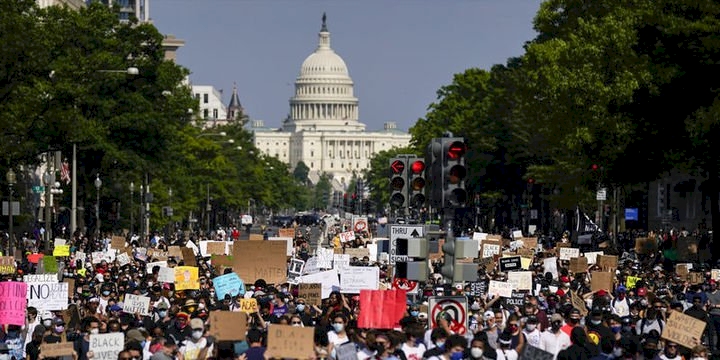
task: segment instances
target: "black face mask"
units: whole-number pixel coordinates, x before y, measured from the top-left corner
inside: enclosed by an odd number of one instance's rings
[[[569,318],[571,319],[568,320],[569,323],[574,325],[579,323],[580,319]]]

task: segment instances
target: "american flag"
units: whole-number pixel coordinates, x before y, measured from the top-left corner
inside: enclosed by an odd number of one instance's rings
[[[68,161],[64,160],[61,167],[61,180],[63,180],[66,184],[70,184],[71,180],[69,165]]]

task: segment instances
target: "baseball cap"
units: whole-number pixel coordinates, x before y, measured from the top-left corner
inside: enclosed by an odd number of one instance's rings
[[[127,331],[126,336],[127,340],[130,341],[134,340],[135,341],[141,342],[145,340],[146,340],[144,336],[142,334],[138,329],[131,329]]]
[[[558,321],[562,321],[564,320],[562,316],[562,315],[558,314],[560,313],[556,313],[551,316],[551,322]]]
[[[191,329],[204,329],[204,324],[202,320],[198,318],[194,318],[190,321],[190,325]]]
[[[494,317],[494,313],[491,311],[486,311],[483,316],[484,319],[486,320],[490,318],[493,318]]]
[[[637,295],[640,296],[646,296],[647,292],[646,288],[643,287],[643,288],[638,289],[637,291]]]

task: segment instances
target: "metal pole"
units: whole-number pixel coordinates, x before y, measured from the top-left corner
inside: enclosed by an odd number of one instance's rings
[[[8,252],[5,256],[14,256],[13,247],[14,230],[13,227],[13,184],[9,184],[9,207],[8,205],[9,213],[9,231],[8,248]]]
[[[143,221],[145,222],[145,232],[144,234],[146,242],[147,240],[149,245],[149,240],[150,218],[150,202],[147,201],[147,196],[150,192],[149,176],[146,172],[146,186],[145,190],[146,190],[145,212],[144,216],[145,216]]]
[[[44,249],[46,254],[50,253],[51,225],[52,220],[51,215],[52,197],[51,190],[54,185],[53,172],[52,165],[53,167],[52,153],[48,151],[46,160],[47,172],[47,176],[48,180],[45,186],[45,194],[46,198],[45,203],[45,245]]]
[[[99,238],[101,232],[100,228],[101,224],[100,219],[100,211],[99,213],[100,207],[100,189],[99,185],[96,189],[96,205],[95,209],[96,217],[96,232],[97,238]]]
[[[77,228],[77,163],[76,145],[77,144],[73,143],[73,149],[71,181],[71,211],[70,228],[71,236],[74,234]]]
[[[617,248],[618,243],[617,243],[619,232],[619,221],[620,217],[619,212],[620,214],[619,193],[618,188],[616,185],[613,190],[614,190],[614,195],[613,193],[614,201],[614,210],[613,208],[614,216],[614,234],[613,241],[616,248]]]
[[[140,189],[140,205],[139,222],[140,230],[139,232],[140,244],[144,244],[143,235],[144,237],[144,228],[145,224],[144,219],[144,197],[145,193],[144,190],[144,186],[145,185],[141,184]]]
[[[207,233],[209,237],[210,231],[210,212],[211,208],[210,201],[210,185],[208,182],[206,187],[207,193],[206,213],[207,219]]]
[[[131,182],[130,192],[131,196],[130,217],[131,217],[130,232],[131,237],[133,236],[134,232],[134,184],[135,183]]]

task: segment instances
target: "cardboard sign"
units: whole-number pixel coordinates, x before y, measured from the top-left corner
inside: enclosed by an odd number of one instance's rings
[[[209,334],[213,336],[218,341],[244,341],[247,327],[247,314],[243,312],[221,311],[211,311],[209,314],[209,323],[210,325]]]
[[[308,305],[315,305],[320,306],[322,303],[322,284],[316,283],[299,283],[298,297],[304,299]]]
[[[688,282],[693,285],[705,283],[705,278],[703,274],[698,272],[690,272],[687,276]]]
[[[358,319],[358,328],[389,329],[400,327],[399,321],[403,316],[407,306],[407,295],[405,290],[360,290],[360,313]]]
[[[687,265],[688,264],[677,264],[676,267],[676,272],[678,276],[682,278],[686,278],[689,273],[689,269]]]
[[[64,356],[72,356],[74,351],[74,342],[59,342],[61,343],[45,344],[40,344],[40,350],[41,354],[46,358],[52,358]]]
[[[574,273],[582,273],[587,272],[588,264],[588,259],[585,257],[578,257],[576,258],[572,258],[570,259],[570,263],[569,270]]]
[[[249,241],[262,241],[264,240],[264,236],[261,234],[249,234]]]
[[[517,271],[522,270],[522,264],[520,256],[516,256],[512,257],[499,258],[499,263],[500,271],[502,272]]]
[[[294,238],[295,236],[295,229],[293,228],[281,228],[279,229],[278,230],[278,236],[281,237],[287,237]]]
[[[497,255],[501,254],[502,247],[499,241],[489,240],[489,236],[482,244],[482,258],[488,258]]]
[[[349,255],[351,258],[355,257],[359,259],[361,259],[365,256],[369,256],[370,254],[369,249],[365,248],[346,248],[344,253],[345,255]]]
[[[544,360],[552,360],[555,358],[553,353],[548,352],[540,349],[534,346],[529,345],[525,347],[523,354],[521,358],[523,359]]]
[[[648,254],[657,251],[657,243],[654,239],[646,238],[637,238],[635,244],[635,250],[637,254]]]
[[[16,265],[14,257],[10,256],[0,256],[0,274],[14,274],[16,271]]]
[[[124,333],[120,332],[115,333],[97,334],[91,334],[89,341],[89,351],[92,351],[94,355],[93,360],[114,360],[118,359],[118,354],[124,349]]]
[[[226,246],[225,242],[221,241],[208,241],[207,244],[207,253],[204,255],[225,255],[225,250]]]
[[[67,283],[68,283],[68,298],[72,298],[74,296],[75,290],[75,279],[71,278],[66,278],[62,280]]]
[[[192,249],[185,247],[187,248],[182,248],[182,258],[186,266],[197,266],[195,255]]]
[[[521,239],[523,243],[523,248],[532,250],[537,249],[538,244],[538,240],[537,237],[523,237],[525,238],[521,238]]]
[[[617,269],[618,265],[618,257],[614,255],[597,255],[596,259],[596,263],[600,266],[603,271],[610,271],[610,269]]]
[[[588,311],[587,307],[584,301],[581,297],[577,295],[575,291],[571,292],[571,300],[573,307],[578,309],[583,317],[588,315]]]
[[[242,241],[235,243],[233,249],[233,269],[245,282],[252,283],[259,279],[263,279],[269,284],[281,284],[286,281],[287,269],[286,243],[279,241],[246,242]]]
[[[183,257],[183,254],[180,246],[169,246],[168,248],[168,252],[169,256],[176,257],[174,258],[179,258]]]
[[[150,315],[149,309],[150,305],[150,297],[138,295],[130,294],[129,293],[125,295],[123,306],[123,312],[131,314],[135,314],[138,313],[143,316]]]
[[[111,249],[115,249],[120,250],[124,249],[126,241],[124,237],[118,236],[112,236],[111,239]]]
[[[673,311],[669,316],[662,333],[661,337],[663,338],[679,344],[688,348],[692,348],[700,341],[706,325],[706,323],[691,316],[679,312]]]
[[[593,272],[591,282],[591,290],[594,291],[601,290],[605,290],[611,292],[613,289],[613,278],[614,274],[609,272]]]
[[[27,284],[23,282],[0,282],[0,324],[25,326],[26,308]]]
[[[195,289],[199,289],[200,285],[198,277],[198,268],[191,266],[180,266],[174,268],[175,274],[175,290]]]
[[[258,303],[256,298],[252,298],[248,299],[240,299],[239,306],[240,304],[240,311],[246,313],[246,314],[250,314],[254,313],[258,311]]]
[[[296,327],[285,325],[273,324],[269,326],[267,333],[267,346],[265,356],[269,358],[285,358],[302,359],[311,357],[314,353],[314,328]]]

